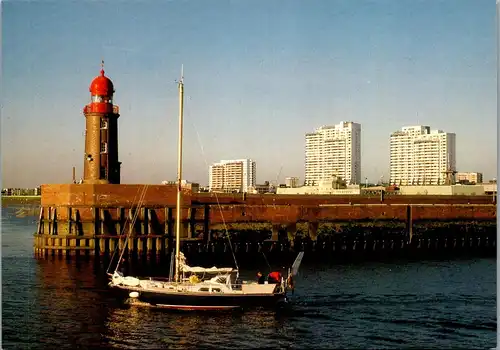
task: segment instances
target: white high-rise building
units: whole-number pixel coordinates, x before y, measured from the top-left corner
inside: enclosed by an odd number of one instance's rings
[[[391,134],[390,139],[390,180],[391,184],[402,185],[425,185],[429,184],[442,185],[453,182],[453,176],[456,171],[456,135],[453,133],[446,133],[441,130],[431,130],[429,126],[409,126],[402,129]]]
[[[239,159],[237,160],[222,160],[219,162],[211,165],[209,171],[209,191],[226,192],[248,192],[250,188],[254,188],[256,184],[256,162],[250,159]]]
[[[361,180],[361,125],[353,122],[340,122],[340,124],[332,126],[323,126],[315,130],[315,132],[306,134],[305,165],[305,183],[310,186],[314,185],[318,185],[321,180],[331,179],[333,175],[339,177],[346,181],[346,184],[359,184]]]

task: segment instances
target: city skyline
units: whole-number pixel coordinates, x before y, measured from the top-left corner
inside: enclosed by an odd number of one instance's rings
[[[496,113],[496,90],[495,13],[493,3],[484,1],[414,2],[369,2],[319,1],[313,6],[299,2],[239,3],[221,1],[209,4],[196,2],[124,3],[117,7],[110,3],[3,3],[3,32],[2,187],[35,187],[42,183],[71,182],[73,165],[77,168],[77,179],[82,175],[85,125],[82,109],[89,101],[88,85],[99,72],[101,58],[105,61],[106,73],[115,84],[115,104],[120,105],[119,147],[123,183],[155,183],[175,178],[178,106],[175,80],[179,75],[180,65],[184,63],[186,88],[184,177],[192,182],[207,183],[206,165],[221,159],[252,158],[260,165],[256,183],[293,176],[304,178],[304,133],[320,125],[330,125],[343,120],[354,120],[362,125],[361,176],[375,183],[382,175],[389,180],[389,134],[403,125],[428,125],[457,134],[457,171],[483,173],[485,181],[497,176]],[[98,23],[106,23],[107,32],[93,33]]]

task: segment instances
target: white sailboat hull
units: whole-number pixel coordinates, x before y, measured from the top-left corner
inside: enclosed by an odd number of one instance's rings
[[[123,300],[128,299],[136,304],[144,304],[161,308],[184,310],[220,310],[258,306],[270,307],[278,305],[286,300],[286,294],[284,288],[279,284],[259,284],[255,283],[231,284],[224,284],[211,281],[205,281],[198,283],[182,283],[166,282],[155,280],[144,280],[132,277],[124,277],[115,273],[109,286],[121,295]]]

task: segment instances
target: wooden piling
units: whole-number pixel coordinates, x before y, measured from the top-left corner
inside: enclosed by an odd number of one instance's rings
[[[115,223],[115,228],[117,235],[121,235],[123,230],[123,226],[124,208],[122,207],[118,207],[116,210],[116,215],[117,219]]]
[[[125,249],[128,254],[131,255],[136,249],[136,245],[133,243],[137,241],[136,238],[135,234],[134,236],[130,236],[127,238],[124,239],[128,240],[127,245]]]
[[[107,232],[105,230],[105,219],[106,221],[105,214],[105,209],[101,208],[99,210],[99,219],[100,221],[99,230],[98,234],[100,235],[107,234]]]
[[[187,236],[188,239],[192,239],[196,234],[195,230],[196,226],[196,220],[195,222],[196,213],[196,209],[197,208],[193,207],[188,208]]]
[[[96,251],[96,249],[95,240],[92,238],[87,238],[89,239],[85,239],[85,245],[88,249],[88,251],[90,254],[91,255],[95,255]]]
[[[67,208],[68,226],[68,234],[72,234],[73,232],[73,225],[74,225],[73,221],[72,212],[72,208],[70,207]]]
[[[43,234],[43,226],[44,212],[44,208],[42,207],[40,207],[40,211],[39,216],[37,228],[37,234]],[[40,246],[40,245],[41,244],[37,245]]]
[[[48,216],[47,223],[47,230],[49,234],[52,234],[52,207],[48,206],[50,207],[47,207]]]
[[[319,225],[319,223],[317,222],[309,222],[308,225],[308,234],[311,241],[316,241],[317,239],[317,233]]]
[[[291,248],[293,248],[294,247],[295,239],[297,231],[297,226],[296,222],[294,222],[288,224],[286,229],[287,231],[287,237]]]
[[[281,227],[281,224],[275,223],[273,223],[272,226],[271,241],[275,241],[275,242],[279,240],[279,231]]]
[[[99,241],[99,255],[103,256],[104,255],[106,254],[106,239],[104,238],[100,238]]]
[[[149,258],[153,253],[153,242],[154,244],[153,238],[152,238],[148,236],[146,239],[146,254]]]
[[[406,223],[407,235],[408,243],[411,244],[413,239],[413,222],[412,207],[411,205],[407,205],[406,219]]]
[[[152,211],[155,209],[147,209],[146,212],[147,223],[147,227],[146,234],[149,235],[153,234],[152,221],[153,216]]]
[[[173,245],[174,230],[173,209],[174,208],[168,207],[165,208],[166,214],[165,226],[167,238],[166,247],[168,251],[169,252],[170,252]]]
[[[138,254],[138,256],[142,256],[144,253],[144,237],[145,236],[141,235],[137,238],[137,248],[136,250]],[[133,248],[131,247],[130,247],[131,249]]]
[[[158,257],[162,256],[165,250],[164,249],[164,239],[157,237],[156,240],[156,251],[157,257]]]
[[[52,230],[52,234],[54,235],[57,235],[57,210],[55,206],[53,209]]]
[[[148,209],[146,214],[147,220],[147,236],[148,236],[146,244],[146,253],[147,257],[149,257],[155,252],[154,245],[155,241],[153,238],[149,237],[154,234],[152,226],[152,220],[153,216],[152,211],[155,209]]]
[[[93,207],[91,208],[92,212],[92,216],[94,225],[94,232],[92,232],[93,235],[97,235],[100,234],[100,217],[99,208],[95,207]]]
[[[133,208],[130,208],[128,211],[129,228],[128,233],[130,235],[135,234],[134,229],[135,223],[133,219],[134,217],[134,213]]]
[[[74,212],[74,220],[75,234],[78,235],[82,235],[84,234],[81,220],[80,213],[79,209],[75,209]]]
[[[203,235],[203,240],[205,244],[209,244],[211,242],[210,223],[210,206],[205,204],[204,208]]]
[[[116,244],[118,239],[116,238],[110,238],[108,244],[109,242],[109,251],[111,254],[115,251],[116,247]]]

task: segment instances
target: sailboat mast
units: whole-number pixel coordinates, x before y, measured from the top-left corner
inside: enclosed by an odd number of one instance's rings
[[[178,84],[179,92],[179,127],[178,150],[178,160],[177,183],[177,195],[176,218],[176,237],[175,260],[175,272],[174,279],[176,282],[179,281],[180,261],[180,241],[181,219],[181,213],[182,191],[181,183],[182,177],[182,152],[183,130],[183,97],[184,93],[183,76],[183,66],[182,64],[181,72],[181,76],[180,80]]]

